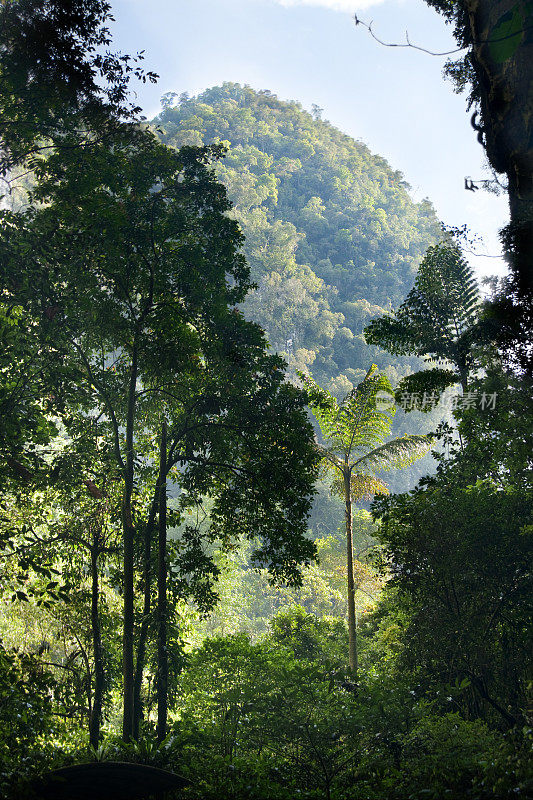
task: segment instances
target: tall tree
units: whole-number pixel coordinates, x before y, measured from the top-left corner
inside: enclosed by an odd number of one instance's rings
[[[439,368],[420,372],[403,379],[396,392],[440,391],[455,383],[460,383],[465,393],[468,388],[468,379],[475,362],[475,343],[481,308],[479,292],[472,272],[456,243],[444,242],[429,249],[420,266],[413,288],[396,313],[373,320],[365,330],[366,341],[370,344],[378,345],[394,355],[415,355],[437,363]]]
[[[476,109],[471,121],[494,172],[505,175],[508,187],[510,223],[500,232],[511,270],[502,292],[496,297],[492,307],[493,318],[499,330],[497,344],[510,364],[532,377],[533,373],[533,352],[530,341],[530,334],[533,327],[533,120],[530,110],[533,55],[533,5],[528,0],[425,0],[453,25],[456,41],[467,53],[458,61],[450,61],[444,69],[455,81],[457,91],[470,90],[468,107]]]
[[[533,288],[533,123],[530,112],[533,53],[533,5],[526,0],[425,0],[454,26],[454,33],[459,45],[467,50],[463,59],[448,66],[448,72],[457,78],[457,84],[460,89],[470,86],[470,103],[479,111],[479,121],[472,120],[478,128],[478,137],[494,170],[507,177],[511,222],[507,237],[513,267],[519,288],[526,294]]]
[[[319,424],[325,443],[316,445],[325,471],[333,478],[332,489],[345,500],[345,509],[347,557],[347,584],[349,647],[349,667],[357,680],[358,663],[353,555],[352,504],[364,498],[388,492],[386,485],[377,473],[382,471],[409,465],[426,453],[431,445],[431,437],[426,435],[413,435],[400,437],[384,443],[390,432],[394,414],[393,389],[387,377],[379,373],[376,366],[372,365],[361,383],[340,402],[326,390],[319,387],[310,377],[302,376],[310,398],[310,405]]]
[[[142,55],[115,54],[110,51],[111,37],[107,25],[112,21],[111,6],[103,0],[3,0],[0,6],[0,173],[5,193],[21,183],[27,187],[29,174],[39,167],[42,173],[48,154],[61,150],[70,158],[72,148],[87,147],[128,127],[131,137],[137,136],[135,125],[140,109],[127,97],[130,77],[154,81],[156,74],[141,69]],[[3,298],[0,310],[0,340],[3,357],[0,399],[2,423],[0,427],[0,474],[9,480],[27,481],[42,468],[35,447],[49,441],[55,430],[49,412],[58,417],[63,410],[54,400],[63,377],[46,355],[54,344],[49,341],[46,350],[34,347],[36,337],[27,335],[27,330],[42,335],[47,322],[57,312],[54,306],[43,308],[40,315],[31,319],[7,298]]]
[[[158,597],[157,606],[157,684],[156,688],[157,698],[157,737],[160,742],[165,738],[167,721],[168,705],[168,664],[167,641],[167,482],[167,435],[166,424],[164,420],[161,426],[159,475],[158,477],[159,489],[158,550],[157,593]]]
[[[58,309],[51,321],[56,351],[63,367],[78,377],[65,388],[68,404],[100,416],[106,425],[122,481],[124,631],[123,636],[124,706],[123,736],[130,739],[134,728],[134,599],[135,549],[145,510],[139,489],[147,469],[140,456],[150,457],[151,437],[157,436],[157,421],[168,415],[167,472],[181,464],[179,480],[190,503],[213,491],[219,500],[213,512],[213,528],[225,541],[241,532],[264,539],[258,555],[276,576],[298,581],[298,563],[312,558],[315,548],[304,536],[314,473],[314,458],[309,424],[305,418],[302,395],[284,384],[282,361],[266,355],[263,334],[235,309],[250,286],[248,268],[240,252],[242,237],[235,222],[226,215],[230,207],[223,187],[215,180],[206,163],[220,151],[186,148],[177,153],[161,145],[148,133],[133,140],[127,135],[74,153],[69,163],[64,152],[50,156],[34,198],[44,202],[23,214],[3,213],[4,230],[0,242],[2,278],[7,295],[37,317],[43,305]],[[277,468],[274,477],[267,476],[269,463]],[[157,510],[157,481],[151,506]],[[257,425],[253,412],[263,416]]]

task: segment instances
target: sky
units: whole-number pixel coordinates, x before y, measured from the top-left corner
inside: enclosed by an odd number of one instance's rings
[[[443,79],[442,70],[447,57],[435,57],[407,48],[385,47],[375,41],[362,25],[355,26],[354,13],[366,23],[373,22],[373,32],[384,42],[404,43],[407,30],[411,42],[437,52],[453,50],[456,46],[449,25],[421,0],[211,0],[111,0],[115,22],[112,28],[115,48],[130,54],[144,50],[145,67],[160,74],[156,86],[136,84],[137,101],[149,119],[160,111],[160,97],[167,92],[195,94],[228,80],[275,92],[280,99],[298,101],[308,111],[314,103],[324,110],[322,116],[342,131],[366,143],[373,152],[386,158],[394,169],[402,171],[416,201],[428,196],[444,224],[460,227],[466,224],[478,239],[467,256],[478,277],[506,272],[500,255],[498,231],[508,220],[507,199],[482,190],[474,192],[464,190],[464,178],[480,179],[491,178],[483,151],[470,124],[465,95],[456,95],[450,82]]]

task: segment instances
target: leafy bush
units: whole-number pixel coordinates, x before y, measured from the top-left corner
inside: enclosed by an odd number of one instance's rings
[[[435,800],[446,798],[457,800],[473,796],[474,782],[479,779],[487,762],[493,759],[497,751],[498,737],[481,721],[465,721],[456,712],[440,716],[431,716],[421,719],[404,739],[402,750],[402,766],[400,774],[395,777],[394,793],[390,797]]]
[[[52,712],[52,699],[55,682],[53,678],[41,665],[37,656],[6,649],[0,640],[0,796],[5,796],[9,792],[14,791],[14,786],[38,768],[39,764],[45,764],[50,752],[44,737],[49,740],[54,731]]]
[[[341,654],[346,644],[345,624],[338,621],[322,621],[298,608],[280,613],[273,621],[271,634],[255,644],[244,634],[207,640],[192,656],[180,682],[181,696],[179,715],[172,732],[175,757],[174,767],[195,782],[202,797],[246,797],[283,798],[332,796],[353,767],[354,698],[342,685]]]

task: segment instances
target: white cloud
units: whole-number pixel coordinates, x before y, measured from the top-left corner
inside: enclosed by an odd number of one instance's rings
[[[383,2],[383,0],[276,0],[274,1],[286,7],[303,6],[310,6],[321,7],[335,11],[353,13],[358,10],[365,9]]]

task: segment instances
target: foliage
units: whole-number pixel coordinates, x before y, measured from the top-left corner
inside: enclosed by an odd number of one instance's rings
[[[474,797],[473,784],[483,776],[483,766],[495,755],[498,739],[481,721],[468,722],[455,713],[436,716],[423,716],[403,738],[402,743],[400,766],[381,777],[379,789],[387,792],[387,797],[396,800],[422,800],[427,797],[436,800],[446,796],[456,799]],[[380,769],[375,762],[374,768]]]
[[[251,559],[270,571],[273,580],[300,581],[299,565],[310,561],[316,548],[305,535],[316,461],[304,408],[305,395],[285,381],[282,359],[267,354],[262,332],[235,308],[250,286],[248,268],[239,250],[242,234],[226,213],[230,208],[224,189],[206,166],[220,151],[186,148],[178,153],[157,142],[150,132],[131,138],[127,130],[122,136],[67,158],[61,152],[49,157],[32,194],[39,202],[24,212],[4,212],[0,259],[5,296],[37,318],[43,303],[56,311],[48,320],[51,332],[39,346],[54,342],[50,354],[66,371],[63,388],[66,431],[81,446],[84,414],[96,418],[121,487],[124,691],[124,737],[137,725],[147,637],[151,631],[152,534],[161,482],[170,474],[180,498],[168,521],[178,525],[185,510],[197,507],[209,496],[211,504],[207,529],[184,525],[173,548],[174,592],[178,598],[193,598],[204,612],[216,599],[209,585],[216,569],[204,550],[204,543],[220,540],[227,548],[238,535],[258,542]],[[135,580],[140,550],[144,598],[134,673]],[[170,429],[159,472],[155,444],[163,419]],[[104,495],[91,479],[92,494]],[[102,697],[102,665],[98,693]],[[18,262],[23,254],[23,275]]]
[[[111,53],[108,49],[111,39],[107,24],[112,21],[110,5],[104,0],[47,0],[43,2],[36,0],[7,0],[0,7],[0,29],[2,33],[2,47],[0,53],[0,88],[2,123],[0,135],[0,174],[4,177],[13,167],[25,165],[31,169],[38,163],[43,167],[43,158],[53,149],[71,147],[62,140],[67,130],[79,145],[88,145],[92,139],[88,131],[99,124],[101,134],[109,135],[124,119],[133,119],[141,111],[128,99],[128,82],[132,74],[143,81],[156,79],[153,73],[144,73],[140,67],[141,53],[135,57]]]
[[[120,580],[120,501],[112,456],[97,435],[98,425],[84,421],[94,435],[84,437],[79,450],[62,436],[54,442],[54,467],[48,475],[50,483],[45,487],[28,487],[15,505],[9,496],[4,500],[6,512],[1,524],[5,546],[2,555],[4,605],[2,632],[7,641],[14,643],[24,640],[25,649],[40,652],[43,666],[54,676],[54,713],[59,714],[67,731],[90,725],[97,730],[101,722],[102,706],[109,704],[120,673],[120,659],[117,644],[120,640],[121,600],[116,590]]]
[[[483,800],[508,797],[509,787],[527,787],[526,739],[517,731],[507,740],[482,722],[466,720],[456,711],[440,709],[438,700],[425,698],[415,678],[397,670],[396,658],[391,659],[392,640],[377,654],[372,668],[361,679],[358,693],[341,669],[347,634],[344,624],[315,618],[297,607],[274,616],[270,633],[254,644],[244,634],[208,639],[191,653],[178,683],[180,695],[174,723],[166,740],[157,748],[148,727],[141,742],[127,745],[110,737],[95,757],[139,761],[172,769],[192,780],[189,792],[193,797],[276,798],[287,800],[293,797],[379,800],[382,796],[403,800],[426,797]],[[376,612],[384,631],[393,621],[383,610]],[[456,699],[461,690],[449,689]]]
[[[417,392],[423,387],[428,394],[441,391],[450,385],[461,382],[466,390],[469,373],[473,365],[473,352],[480,311],[480,296],[474,277],[457,244],[446,242],[430,248],[423,259],[412,290],[395,314],[373,320],[365,331],[366,342],[377,345],[397,355],[416,355],[436,363],[438,368],[406,377],[400,382],[396,393],[399,397],[404,392]]]
[[[219,600],[207,618],[199,618],[193,613],[193,630],[188,633],[188,640],[198,645],[206,636],[224,636],[232,633],[243,632],[249,634],[254,641],[268,630],[271,618],[279,612],[295,605],[302,606],[307,612],[320,618],[333,617],[341,619],[346,618],[346,553],[345,536],[340,528],[332,534],[314,539],[318,560],[302,570],[302,582],[300,586],[272,585],[266,570],[250,569],[250,558],[254,543],[242,544],[233,552],[225,553],[216,550],[213,556],[219,571],[214,587]],[[359,615],[366,614],[379,600],[383,579],[369,561],[376,544],[374,537],[375,527],[368,512],[361,509],[355,511],[353,525],[355,558],[354,567],[357,579],[356,605]]]
[[[248,86],[226,83],[195,98],[182,98],[174,105],[168,104],[154,123],[163,141],[175,147],[222,142],[230,147],[224,160],[217,165],[217,174],[226,187],[246,239],[244,251],[257,287],[244,304],[245,313],[262,326],[272,347],[286,356],[292,369],[311,369],[320,383],[344,395],[362,378],[369,358],[390,369],[394,381],[398,370],[408,371],[409,363],[390,359],[383,353],[370,355],[360,335],[367,320],[389,306],[401,302],[412,285],[418,263],[427,247],[441,235],[432,206],[426,201],[415,205],[408,196],[408,186],[400,173],[391,169],[384,159],[373,155],[363,143],[354,141],[325,121],[314,118],[296,103],[283,102],[270,92],[256,92]]]
[[[428,437],[410,435],[383,442],[392,431],[392,382],[417,365],[375,352],[383,371],[363,371],[369,355],[361,335],[366,321],[400,303],[412,284],[419,256],[438,236],[431,206],[411,204],[400,174],[328,124],[269,94],[230,83],[173,107],[168,96],[159,123],[165,142],[187,146],[171,151],[133,121],[137,112],[125,94],[129,74],[148,80],[133,59],[101,52],[109,44],[107,3],[20,0],[1,4],[2,171],[18,166],[32,171],[27,208],[1,212],[0,451],[3,639],[0,649],[0,790],[3,796],[27,797],[22,781],[56,762],[112,758],[165,766],[191,778],[190,797],[364,800],[442,798],[501,800],[530,791],[527,651],[531,650],[528,610],[532,521],[530,387],[519,375],[504,371],[494,351],[478,361],[473,339],[479,312],[475,286],[458,249],[446,242],[430,249],[401,311],[372,325],[390,351],[444,358],[456,369],[421,372],[405,385],[435,388],[454,379],[499,399],[485,409],[469,405],[456,415],[458,437],[443,426],[444,450],[437,473],[408,495],[393,495],[374,504],[384,573],[362,558],[377,532],[363,511],[355,516],[356,561],[352,564],[352,500],[386,490],[379,471],[409,462],[428,446]],[[323,489],[314,535],[305,534],[318,454],[343,480],[350,558],[344,568],[336,510]],[[168,521],[168,620],[154,615],[155,522],[167,481],[171,496],[160,526]],[[356,575],[359,610],[387,583],[383,601],[360,619],[358,683],[344,669],[346,644],[355,634],[355,591],[346,630],[340,584]],[[153,640],[166,622],[171,734],[155,742],[153,683],[161,666]],[[284,361],[266,352],[266,339],[239,309],[265,324],[272,347],[287,355],[292,370],[310,366],[329,391],[307,378],[307,393],[286,382]],[[138,741],[119,741],[119,715],[139,717],[145,705]],[[304,404],[310,398],[326,442],[314,447]],[[200,625],[189,602],[207,614],[218,588],[225,599],[218,616]],[[212,172],[213,164],[237,203],[234,210]],[[170,434],[159,465],[158,443],[164,422]],[[236,217],[246,229],[248,268]]]
[[[225,158],[216,164],[217,175],[226,187],[234,208],[233,213],[245,236],[244,251],[256,289],[250,292],[242,305],[246,317],[260,323],[272,348],[286,358],[292,379],[299,370],[310,374],[339,399],[352,390],[364,377],[369,360],[376,362],[395,386],[406,375],[420,367],[417,357],[394,357],[364,342],[363,330],[368,321],[401,302],[413,284],[417,267],[426,249],[443,236],[430,202],[412,203],[403,176],[357,141],[352,140],[325,121],[313,118],[296,103],[283,102],[270,92],[255,92],[251,87],[226,83],[192,99],[185,95],[166,98],[163,111],[152,124],[163,142],[175,146],[221,143],[228,148]],[[394,435],[430,432],[441,419],[441,408],[428,416],[421,412],[395,416]],[[400,490],[413,487],[418,477],[433,468],[431,456],[391,476],[391,486]],[[316,499],[310,526],[315,537],[320,535],[314,519],[325,510],[343,518],[338,502],[321,494]]]
[[[37,764],[44,764],[42,748],[45,747],[45,731],[50,736],[54,734],[53,707],[52,696],[55,686],[55,682],[51,673],[42,666],[36,654],[30,655],[14,649],[7,649],[0,639],[0,790],[3,796],[9,787],[23,775],[31,772]]]
[[[528,646],[527,622],[528,572],[528,555],[531,545],[527,524],[531,518],[532,504],[509,492],[499,492],[483,484],[466,490],[429,486],[406,498],[392,500],[389,512],[385,503],[380,503],[379,510],[384,516],[381,538],[395,557],[391,565],[394,584],[417,599],[416,609],[408,635],[411,657],[419,663],[422,659],[427,673],[443,683],[465,678],[472,683],[471,710],[475,713],[477,692],[490,717],[490,706],[512,724],[520,716],[525,689],[521,663]]]
[[[76,158],[76,164],[65,165],[64,157],[48,160],[46,181],[38,188],[38,197],[49,204],[21,215],[5,213],[2,261],[4,283],[35,316],[43,301],[59,311],[50,322],[63,365],[71,365],[86,394],[69,399],[105,413],[119,469],[130,470],[131,445],[121,442],[118,425],[125,424],[133,401],[146,421],[159,401],[172,420],[173,447],[168,467],[187,463],[190,476],[183,499],[205,493],[219,464],[221,501],[212,510],[213,524],[221,531],[227,507],[236,502],[256,465],[257,481],[261,481],[258,459],[285,483],[303,473],[287,466],[290,455],[303,466],[301,447],[295,450],[297,438],[287,426],[278,425],[276,442],[272,423],[294,408],[294,424],[306,428],[297,391],[283,384],[282,360],[266,356],[260,331],[233,308],[250,287],[246,265],[238,250],[241,240],[236,224],[224,214],[230,208],[223,189],[205,166],[211,152],[186,149],[179,154],[159,144],[148,133],[142,142],[116,141],[111,151],[104,145]],[[240,473],[225,465],[222,451],[240,412],[242,426],[251,424],[251,408],[265,407],[247,441],[239,446],[244,462]],[[265,519],[262,507],[266,494],[246,492],[254,514],[242,524],[258,533]],[[306,490],[295,493],[290,528],[295,531],[297,517],[305,518]],[[20,252],[31,246],[32,255],[24,260],[27,279],[15,285],[12,277]],[[132,369],[141,383],[132,401],[130,388]],[[275,550],[257,556],[273,564]],[[232,481],[222,483],[224,470],[233,471]],[[255,384],[243,385],[257,371]],[[29,274],[40,277],[38,288],[35,279],[30,283]],[[153,189],[156,180],[160,181],[159,192]],[[191,424],[195,416],[203,423]],[[142,438],[134,446],[142,449]],[[227,424],[221,418],[229,413]]]
[[[343,664],[346,641],[346,626],[341,620],[333,618],[326,618],[320,619],[314,615],[307,613],[302,606],[294,606],[288,610],[279,612],[271,619],[268,640],[274,647],[279,646],[285,648],[298,660],[305,659],[330,663]]]
[[[361,383],[339,403],[327,390],[321,389],[311,378],[300,375],[309,393],[311,407],[318,421],[325,443],[315,445],[325,471],[332,479],[332,489],[344,499],[347,553],[347,596],[349,639],[349,661],[353,676],[357,678],[357,623],[355,605],[356,588],[353,559],[353,520],[352,502],[387,491],[386,485],[376,472],[407,465],[426,453],[431,445],[431,437],[418,435],[396,438],[384,444],[384,440],[390,433],[395,409],[391,398],[393,391],[388,379],[377,371],[377,367],[372,365]]]
[[[184,693],[181,717],[175,726],[180,769],[194,770],[198,792],[207,797],[218,796],[230,790],[237,796],[272,797],[288,798],[297,786],[304,797],[330,796],[334,786],[345,779],[353,761],[340,747],[339,739],[353,735],[349,711],[350,698],[343,689],[335,685],[334,675],[340,664],[338,657],[347,634],[344,625],[320,621],[307,615],[299,608],[276,617],[272,633],[254,645],[244,635],[209,640],[193,655],[181,682]]]
[[[497,797],[526,796],[533,791],[533,768],[531,760],[531,754],[533,733],[531,727],[527,727],[513,731],[500,743],[494,759],[488,762],[483,775],[478,781],[477,790],[482,797],[484,793],[491,797]]]
[[[0,308],[0,484],[5,488],[13,488],[26,485],[34,479],[41,477],[45,467],[42,457],[42,449],[58,431],[52,415],[54,404],[49,395],[50,384],[57,380],[57,373],[32,336],[39,324],[26,313],[21,305],[2,303]]]
[[[461,700],[461,709],[473,716],[481,716],[496,725],[510,726],[523,719],[527,693],[527,657],[531,635],[528,623],[528,599],[531,587],[530,558],[532,519],[530,395],[528,385],[495,369],[476,384],[486,390],[498,386],[499,403],[491,410],[467,409],[459,415],[460,442],[454,444],[448,439],[449,460],[443,460],[435,476],[424,481],[411,494],[395,496],[375,502],[374,513],[383,519],[378,537],[385,546],[393,581],[413,609],[406,635],[406,657],[411,665],[419,664],[425,681],[441,686],[465,679],[470,687]]]
[[[425,453],[430,447],[432,437],[424,435],[405,436],[383,443],[390,434],[395,410],[392,400],[393,390],[389,380],[372,365],[363,381],[339,402],[331,393],[321,388],[308,376],[301,376],[310,395],[311,407],[319,423],[325,444],[319,448],[323,467],[337,482],[345,466],[349,467],[353,500],[358,500],[388,491],[386,486],[376,473],[408,465]],[[344,487],[339,484],[338,492],[344,498]]]

